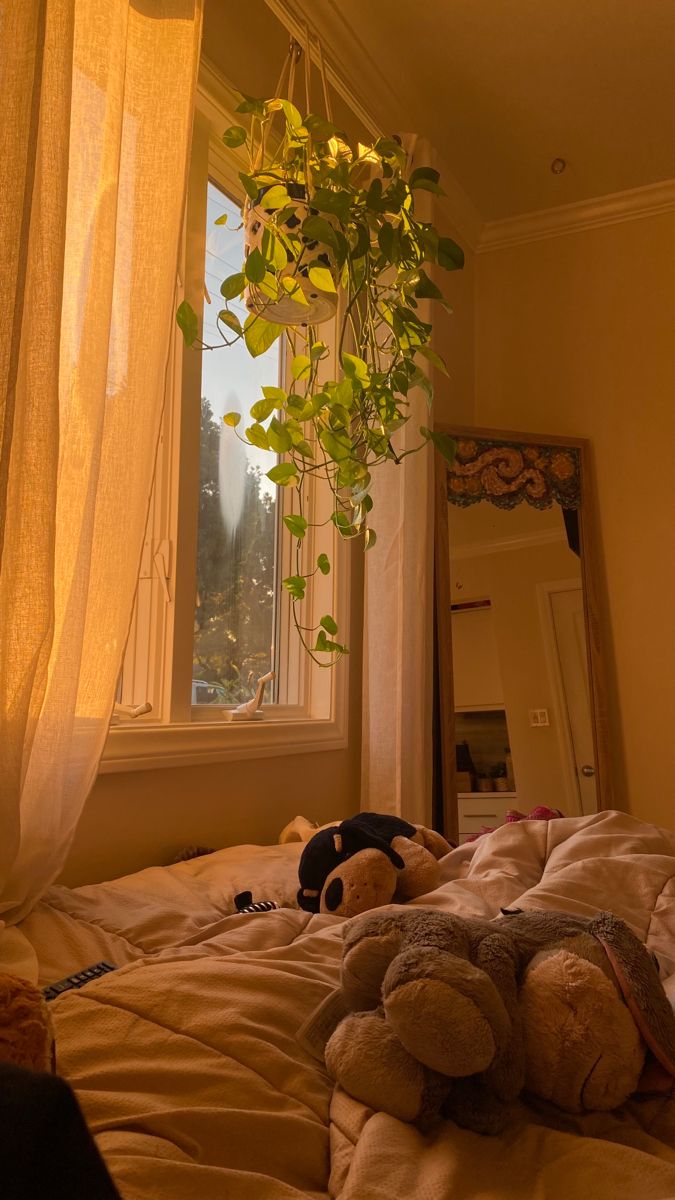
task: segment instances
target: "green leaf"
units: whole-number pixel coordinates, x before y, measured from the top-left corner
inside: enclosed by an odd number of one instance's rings
[[[245,142],[247,137],[247,132],[245,128],[239,125],[234,125],[223,131],[222,140],[228,148],[237,148]]]
[[[306,532],[308,521],[300,515],[292,514],[283,517],[283,521],[290,533],[295,537],[299,539],[304,538]]]
[[[266,101],[254,98],[242,93],[242,100],[235,110],[237,113],[250,113],[263,118],[267,112]]]
[[[269,226],[263,230],[260,249],[264,259],[278,271],[283,270],[287,263],[286,253],[281,243]]]
[[[256,422],[245,430],[245,435],[250,444],[264,450],[269,450],[269,443],[266,431],[260,424]]]
[[[268,478],[273,482],[283,486],[287,486],[295,482],[297,478],[297,467],[292,463],[279,463],[272,468],[266,473]]]
[[[449,374],[447,367],[441,356],[436,353],[429,345],[418,345],[415,351],[416,354],[421,354],[434,366],[448,376]]]
[[[418,270],[419,279],[414,288],[414,295],[418,298],[426,298],[443,300],[443,296],[439,288],[430,278],[423,269]]]
[[[398,243],[397,232],[390,223],[385,222],[381,227],[378,233],[378,243],[380,248],[385,256],[390,262],[394,262],[398,261],[400,252]]]
[[[244,268],[246,277],[251,283],[260,283],[265,278],[266,270],[266,266],[265,261],[260,251],[256,248],[251,251],[247,257]]]
[[[225,226],[228,220],[228,216],[227,212],[223,212],[213,223],[218,226]]]
[[[354,388],[351,378],[344,378],[337,386],[333,394],[333,398],[335,402],[346,408],[351,408],[354,398]]]
[[[315,456],[309,443],[303,439],[296,444],[295,447],[296,452],[300,454],[303,458],[314,459]]]
[[[349,652],[346,647],[327,638],[324,630],[320,629],[317,636],[317,640],[314,649],[316,651],[330,653],[336,653],[345,654]]]
[[[329,615],[324,615],[319,622],[320,626],[330,634],[333,635],[337,634],[338,630],[338,626],[333,617]]]
[[[281,334],[284,327],[269,321],[255,314],[250,314],[244,325],[244,337],[247,348],[252,357],[257,357],[265,352]]]
[[[317,342],[313,343],[310,349],[310,357],[311,361],[320,360],[328,354],[329,350],[328,346],[322,340]]]
[[[199,327],[197,315],[188,301],[184,300],[179,306],[176,312],[176,321],[183,334],[184,339],[186,346],[190,346],[197,340]]]
[[[438,239],[437,258],[438,264],[447,270],[451,270],[462,269],[464,265],[464,253],[460,246],[451,239],[446,237],[442,237]]]
[[[411,190],[418,189],[422,189],[430,191],[436,194],[443,194],[442,189],[438,186],[440,177],[439,172],[430,167],[419,167],[412,171],[408,181],[408,185]]]
[[[253,201],[257,199],[260,189],[258,183],[249,175],[240,171],[239,176],[240,180],[249,198]]]
[[[333,428],[341,428],[346,429],[349,425],[351,421],[351,417],[349,411],[339,404],[333,403],[330,410],[330,420]]]
[[[340,132],[337,126],[314,114],[310,114],[305,117],[304,122],[305,126],[316,141],[326,141]]]
[[[365,551],[369,550],[375,545],[377,540],[377,536],[375,532],[372,528],[368,527],[365,533]]]
[[[292,128],[297,129],[303,125],[302,117],[298,109],[292,102],[287,99],[280,99],[280,105],[289,124]]]
[[[327,212],[336,216],[344,223],[348,221],[351,205],[351,197],[348,192],[338,191],[332,191],[328,189],[319,188],[311,198],[312,206],[322,212]]]
[[[258,422],[266,420],[271,414],[277,406],[276,402],[272,399],[265,398],[254,403],[250,409],[250,415]]]
[[[292,438],[289,430],[275,416],[270,423],[267,431],[269,443],[272,450],[279,454],[284,454],[292,447]],[[284,465],[293,465],[291,464],[281,464]]]
[[[425,427],[421,427],[420,432],[426,439],[431,440],[434,445],[450,465],[453,465],[457,447],[456,441],[448,435],[430,430]]]
[[[331,569],[328,557],[324,552],[318,556],[316,565],[318,569],[324,576],[329,574]]]
[[[336,232],[329,222],[324,218],[310,214],[303,222],[302,227],[302,234],[313,242],[315,240],[332,247],[337,248],[338,241]]]
[[[240,336],[242,333],[242,328],[239,319],[236,314],[226,309],[222,309],[218,314],[219,320],[234,332]]]
[[[309,357],[305,355],[298,355],[293,358],[291,366],[292,375],[295,380],[301,380],[309,377],[311,370],[311,362]]]
[[[223,417],[224,424],[233,428],[237,426],[241,420],[241,414],[237,412],[228,412]]]
[[[285,390],[279,387],[263,386],[262,389],[263,394],[266,399],[275,401],[274,407],[281,407],[287,398],[287,394]]]
[[[307,582],[305,576],[295,575],[282,580],[282,584],[288,591],[294,599],[300,600],[304,599]]]
[[[290,203],[290,197],[286,188],[281,185],[273,185],[265,191],[259,202],[260,207],[265,210],[280,210],[285,208]]]
[[[363,384],[369,383],[369,374],[368,367],[365,361],[359,357],[343,352],[342,355],[342,365],[346,376],[350,379],[354,379]]]
[[[246,285],[246,278],[243,272],[238,272],[229,276],[221,283],[220,290],[222,296],[227,300],[231,300],[241,295]]]
[[[293,276],[283,276],[280,281],[282,288],[289,296],[293,300],[297,303],[306,307],[308,306],[308,301],[297,279]]]
[[[313,266],[309,268],[309,279],[320,291],[336,293],[336,289],[331,272],[325,267],[315,267]]]
[[[350,438],[343,434],[336,434],[327,429],[322,429],[319,434],[319,437],[322,447],[332,460],[339,463],[347,460],[351,457],[352,451],[352,446]]]

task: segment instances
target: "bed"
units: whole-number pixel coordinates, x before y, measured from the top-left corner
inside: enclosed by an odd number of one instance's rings
[[[669,1097],[631,1102],[618,1112],[569,1118],[541,1105],[519,1104],[511,1127],[498,1138],[482,1138],[445,1122],[428,1135],[365,1107],[333,1087],[323,1068],[297,1040],[298,1029],[339,981],[342,919],[308,914],[294,907],[299,843],[275,847],[236,847],[168,868],[153,868],[113,882],[75,889],[53,887],[21,927],[37,952],[45,984],[103,958],[119,969],[53,1002],[59,1070],[71,1083],[124,1200],[220,1200],[325,1200],[389,1200],[396,1195],[441,1200],[449,1196],[515,1200],[525,1196],[558,1200],[580,1193],[621,1200],[661,1200],[675,1196],[675,1101]],[[656,952],[667,991],[675,974],[675,836],[616,811],[589,817],[507,825],[443,858],[441,886],[413,903],[465,915],[496,916],[501,906],[552,908],[584,914],[611,907]],[[232,916],[234,894],[242,889],[285,906],[270,912]]]

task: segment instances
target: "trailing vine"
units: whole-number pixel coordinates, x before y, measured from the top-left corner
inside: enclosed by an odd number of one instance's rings
[[[407,175],[407,155],[396,139],[381,138],[372,146],[351,148],[338,128],[318,115],[304,115],[287,99],[260,100],[244,97],[237,111],[248,119],[248,128],[235,124],[222,135],[227,147],[247,147],[251,168],[239,174],[246,196],[243,212],[249,241],[242,269],[223,280],[220,291],[224,302],[216,323],[221,339],[215,347],[199,340],[197,315],[185,300],[176,317],[186,343],[208,351],[242,340],[254,358],[283,337],[289,345],[290,387],[268,386],[250,408],[250,424],[240,434],[241,413],[227,413],[223,421],[245,442],[281,457],[266,473],[272,483],[297,490],[296,511],[282,518],[296,544],[296,572],[282,581],[292,599],[294,623],[305,648],[320,665],[329,665],[346,651],[333,614],[325,614],[314,628],[304,624],[298,611],[313,575],[330,573],[329,557],[321,553],[310,569],[303,562],[303,546],[310,524],[307,515],[307,483],[316,475],[325,480],[334,498],[331,519],[343,539],[363,537],[366,551],[377,542],[372,522],[372,473],[386,461],[400,462],[430,441],[452,462],[454,442],[422,425],[418,446],[397,451],[394,436],[410,419],[410,392],[421,387],[431,405],[434,389],[427,373],[429,364],[447,374],[446,365],[431,345],[432,326],[420,316],[419,301],[447,302],[425,268],[431,264],[449,270],[461,269],[464,259],[460,247],[414,213],[417,192],[441,193],[438,171],[420,166]],[[338,316],[337,379],[326,376],[330,349],[320,336],[320,321]],[[230,304],[243,298],[250,313],[243,323]],[[279,115],[284,129],[275,140],[273,123]]]

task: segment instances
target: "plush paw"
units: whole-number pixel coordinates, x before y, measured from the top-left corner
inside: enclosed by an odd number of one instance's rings
[[[403,938],[400,917],[397,913],[373,913],[361,917],[345,927],[341,980],[342,991],[346,1002],[354,1011],[370,1010],[381,1005],[381,991],[383,979],[390,964],[400,950]]]
[[[484,1071],[492,1064],[501,1047],[508,1042],[511,1025],[505,1006],[495,986],[485,973],[464,959],[429,947],[415,946],[405,950],[393,961],[384,978],[382,989],[385,1013],[393,1031],[409,1053],[430,1069],[451,1077],[463,1077]]]
[[[326,1046],[325,1055],[326,1066],[331,1076],[346,1092],[371,1108],[385,1112],[401,1121],[413,1121],[424,1111],[426,1074],[422,1065],[407,1052],[391,1031],[380,1008],[376,1012],[355,1013],[345,1018],[331,1036]]]

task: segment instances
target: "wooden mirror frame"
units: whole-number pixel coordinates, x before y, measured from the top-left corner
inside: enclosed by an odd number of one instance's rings
[[[581,504],[579,510],[580,554],[592,730],[595,758],[598,811],[612,807],[612,793],[607,715],[607,695],[601,629],[601,594],[598,563],[598,547],[595,492],[591,472],[588,440],[477,427],[441,425],[435,429],[452,437],[503,442],[518,446],[535,445],[575,449],[579,454],[581,485]],[[448,515],[448,463],[437,453],[435,472],[434,591],[437,668],[436,704],[440,745],[437,749],[442,807],[441,815],[444,835],[456,844],[459,840],[455,748],[455,718],[453,693],[449,524]]]

